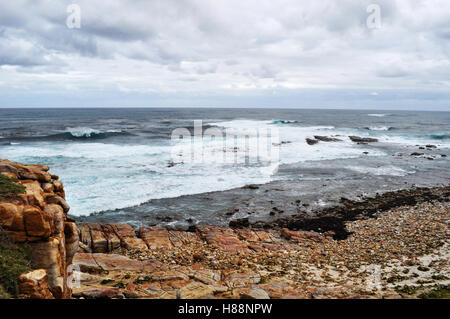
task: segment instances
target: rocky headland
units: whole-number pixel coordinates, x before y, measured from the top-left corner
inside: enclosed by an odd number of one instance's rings
[[[449,261],[450,187],[418,188],[382,194],[355,202],[342,197],[340,205],[325,209],[309,218],[295,216],[251,224],[246,220],[235,220],[229,227],[193,226],[188,231],[151,227],[134,228],[126,224],[77,223],[67,215],[69,207],[65,200],[64,189],[58,177],[50,174],[47,166],[21,164],[0,159],[0,173],[24,188],[13,195],[0,194],[0,225],[12,240],[30,248],[32,270],[17,278],[22,298],[76,298],[85,299],[108,298],[249,298],[256,299],[279,298],[382,298],[449,297],[450,270]]]

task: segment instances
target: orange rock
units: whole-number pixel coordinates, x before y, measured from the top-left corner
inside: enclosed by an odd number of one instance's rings
[[[209,226],[200,226],[196,228],[200,238],[204,240],[209,244],[218,248],[225,251],[232,252],[240,251],[241,252],[248,252],[248,246],[246,242],[240,240],[237,235],[232,229]]]
[[[293,231],[286,228],[283,228],[281,232],[282,237],[286,238],[288,240],[295,242],[302,242],[306,240],[310,240],[316,242],[323,242],[328,240],[328,238],[321,235],[317,233],[304,231]]]
[[[23,205],[16,205],[12,203],[0,203],[0,224],[4,229],[12,231],[17,231],[24,232],[23,211],[24,208]]]
[[[26,193],[24,194],[20,194],[19,196],[25,199],[28,204],[31,205],[39,206],[39,207],[43,208],[45,204],[44,197],[44,192],[41,187],[39,182],[38,181],[30,180],[22,180],[24,181],[19,181],[19,185],[20,184],[26,188]]]
[[[38,269],[19,276],[18,280],[18,284],[21,298],[30,299],[55,299],[49,289],[47,281],[48,277],[46,270],[42,269]]]
[[[160,249],[162,248],[167,249],[173,247],[169,239],[169,232],[164,228],[140,228],[138,232],[140,238],[142,238],[147,245],[149,249]]]
[[[63,208],[64,212],[64,213],[68,213],[69,209],[70,211],[70,207],[68,204],[65,200],[65,199],[60,196],[53,194],[44,194],[46,203],[51,204],[57,204],[61,206]]]
[[[49,215],[44,213],[40,208],[32,206],[25,206],[23,213],[25,229],[28,236],[33,237],[39,237],[43,239],[49,238],[52,232],[51,227],[51,219]]]
[[[121,242],[121,246],[127,249],[143,250],[147,249],[147,246],[145,242],[141,239],[136,237],[136,234],[133,229],[130,225],[122,224],[117,224],[112,226],[116,234],[119,238]]]

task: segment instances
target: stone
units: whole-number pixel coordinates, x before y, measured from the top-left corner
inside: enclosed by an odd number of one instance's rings
[[[41,187],[39,182],[38,181],[30,180],[25,180],[23,181],[19,181],[19,185],[20,184],[26,188],[26,193],[24,194],[19,194],[20,197],[24,199],[25,203],[32,205],[38,206],[41,208],[43,208],[46,202],[45,203],[44,196],[44,192]]]
[[[319,234],[314,232],[302,231],[293,231],[286,228],[283,228],[281,232],[282,237],[286,238],[286,239],[297,243],[302,242],[306,240],[309,240],[317,242],[323,242],[328,240],[327,238]]]
[[[73,264],[75,268],[76,266],[81,272],[86,273],[102,273],[103,271],[102,267],[96,262],[92,254],[90,253],[78,253],[74,256],[73,260]]]
[[[244,242],[239,239],[237,234],[233,230],[229,228],[224,228],[208,226],[200,226],[196,228],[200,238],[204,240],[209,244],[218,248],[224,251],[232,252],[236,251],[245,252],[249,251],[247,243]]]
[[[94,288],[96,289],[91,289],[82,291],[80,295],[85,298],[88,299],[110,299],[117,298],[117,297],[119,293],[119,289],[117,288]]]
[[[224,277],[223,280],[230,288],[235,288],[244,287],[250,284],[256,284],[260,282],[261,278],[261,276],[257,273],[250,270],[245,270],[247,271],[233,271],[226,273],[223,274]]]
[[[253,288],[248,293],[242,292],[240,295],[242,300],[243,299],[270,299],[269,295],[268,294],[265,290],[258,288]]]
[[[51,194],[50,194],[46,196],[46,202],[51,204],[52,203],[60,205],[64,210],[64,213],[68,213],[68,212],[70,209],[70,207],[65,200],[65,199],[57,195]]]
[[[47,273],[45,269],[37,269],[24,274],[20,275],[18,279],[18,284],[20,293],[20,297],[26,299],[54,299],[54,298],[49,288],[47,280],[48,278]]]
[[[169,232],[164,228],[146,228],[144,227],[139,229],[138,234],[139,232],[139,237],[143,239],[149,249],[167,249],[172,247],[171,241],[169,239]],[[176,236],[171,236],[174,237]]]
[[[213,289],[211,286],[198,282],[193,282],[179,289],[176,294],[176,298],[179,299],[203,299],[208,297],[213,294]]]
[[[16,205],[12,203],[0,203],[0,224],[3,228],[12,231],[26,232],[25,231],[23,219],[23,215],[24,205]]]
[[[103,234],[107,240],[107,252],[111,252],[121,247],[121,243],[120,239],[116,234],[111,226],[112,225],[102,225]]]
[[[334,138],[326,136],[322,136],[316,135],[313,137],[317,140],[325,142],[334,142],[343,141],[337,138]]]
[[[314,145],[318,143],[319,141],[315,139],[307,138],[306,137],[306,141],[308,145]]]
[[[143,263],[139,261],[131,259],[121,255],[115,254],[93,253],[92,256],[96,263],[102,270],[107,271],[119,270],[122,271],[142,271],[143,267]]]
[[[357,136],[349,136],[349,139],[354,142],[359,143],[365,143],[378,142],[378,139],[374,138],[361,137]]]
[[[63,298],[67,297],[66,292],[68,292],[66,284],[67,275],[65,250],[63,237],[50,237],[47,241],[30,243],[30,248],[32,263],[35,267],[46,269],[48,274],[48,284],[53,295],[57,298]]]
[[[33,206],[26,205],[23,211],[24,221],[24,225],[26,230],[27,236],[32,237],[38,237],[38,239],[44,239],[49,238],[52,233],[51,224],[52,220],[50,216],[42,211],[40,208]],[[27,238],[30,240],[32,238]]]
[[[147,244],[140,238],[136,237],[136,234],[133,229],[130,225],[122,224],[117,224],[112,226],[116,234],[119,238],[121,242],[121,247],[128,249],[139,250],[146,250],[147,248]]]
[[[53,222],[54,229],[53,230],[53,234],[60,233],[64,231],[64,226],[65,216],[64,211],[60,205],[54,204],[49,204],[45,206],[43,210],[46,214],[50,216]]]
[[[100,224],[88,224],[89,232],[90,230],[91,242],[91,247],[93,252],[96,253],[105,253],[109,251],[108,246],[108,241],[103,232],[102,228]]]

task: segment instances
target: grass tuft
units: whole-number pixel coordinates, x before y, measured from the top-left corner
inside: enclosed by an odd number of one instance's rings
[[[2,174],[0,174],[0,196],[8,196],[20,194],[26,192],[26,188],[24,186],[16,184],[17,180],[6,176]]]
[[[19,293],[18,284],[18,276],[31,270],[31,261],[29,249],[26,245],[13,243],[0,226],[0,299],[12,297],[17,297]]]

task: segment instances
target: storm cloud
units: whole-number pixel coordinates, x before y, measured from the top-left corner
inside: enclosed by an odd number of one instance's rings
[[[348,96],[360,96],[357,103],[383,107],[406,107],[435,106],[440,109],[450,109],[450,2],[443,0],[373,0],[369,1],[339,0],[309,1],[287,0],[274,1],[268,0],[123,0],[97,1],[16,0],[12,2],[3,1],[0,6],[0,107],[26,106],[37,96],[38,106],[61,105],[69,97],[76,97],[76,102],[88,106],[108,106],[111,100],[120,101],[122,106],[186,106],[220,106],[353,107],[356,101]],[[66,24],[68,6],[73,3],[81,7],[81,27],[70,29]],[[380,8],[380,28],[368,27],[367,20],[373,11],[367,10],[371,3]]]

